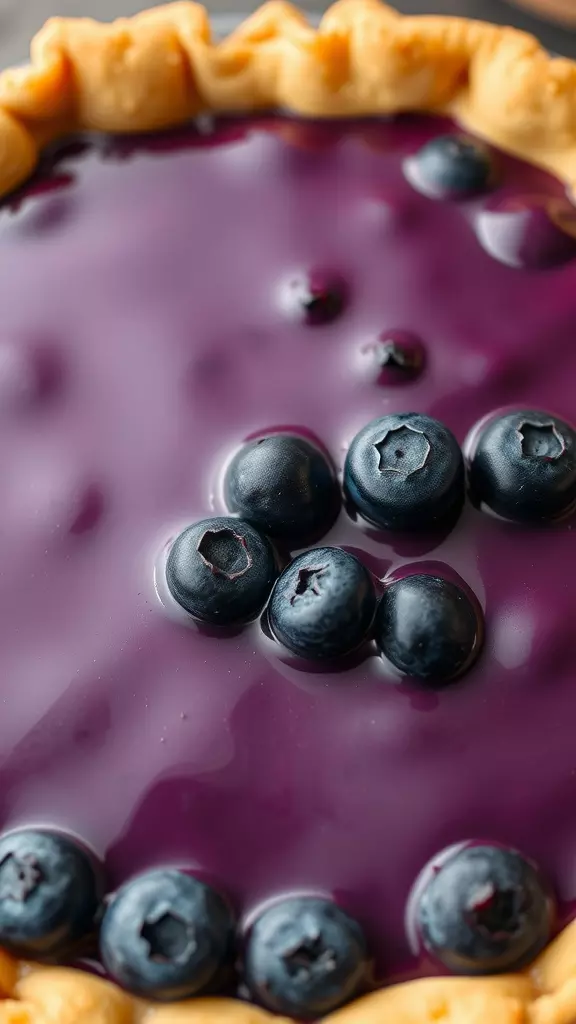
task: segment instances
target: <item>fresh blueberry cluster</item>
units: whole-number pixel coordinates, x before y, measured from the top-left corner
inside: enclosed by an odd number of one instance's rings
[[[380,584],[354,554],[337,547],[314,547],[292,558],[286,553],[318,541],[333,525],[343,504],[336,471],[327,453],[315,442],[293,434],[275,433],[247,441],[230,461],[224,476],[224,496],[230,515],[201,521],[186,528],[171,545],[166,568],[167,587],[178,604],[196,621],[213,626],[239,627],[265,613],[269,633],[292,654],[309,661],[341,659],[373,643],[387,664],[403,674],[430,686],[441,686],[461,676],[473,664],[481,649],[484,632],[483,615],[476,599],[463,584],[435,575],[416,572]],[[458,518],[465,500],[467,479],[465,460],[456,438],[443,423],[420,413],[400,413],[379,418],[367,424],[351,441],[343,470],[343,492],[351,513],[384,531],[420,532],[451,528]],[[476,505],[511,521],[536,523],[554,521],[570,512],[576,503],[576,435],[572,427],[557,417],[531,410],[518,410],[489,418],[474,428],[466,444],[469,492]]]
[[[79,955],[98,956],[110,977],[135,996],[169,1002],[205,993],[235,991],[238,965],[251,995],[269,1009],[308,1019],[329,1012],[350,999],[367,980],[368,954],[361,926],[330,900],[314,897],[284,898],[261,912],[240,943],[237,939],[236,919],[229,904],[214,888],[187,872],[173,868],[157,868],[140,874],[106,897],[103,871],[93,855],[72,838],[61,833],[44,830],[19,830],[0,838],[0,945],[19,955],[60,962]]]
[[[146,870],[106,897],[102,866],[76,839],[55,831],[18,830],[0,838],[0,945],[19,955],[60,962],[76,956],[98,956],[110,977],[135,996],[169,1002],[205,993],[233,992],[238,984],[238,970],[249,995],[271,1011],[309,1020],[331,1012],[369,985],[370,958],[361,926],[331,900],[314,896],[289,896],[276,900],[261,911],[238,940],[236,920],[229,903],[215,889],[191,873],[171,867]],[[419,939],[430,954],[454,973],[485,974],[516,970],[531,960],[550,938],[554,914],[554,899],[535,865],[516,851],[494,845],[466,843],[447,851],[428,866],[416,884],[412,915]]]

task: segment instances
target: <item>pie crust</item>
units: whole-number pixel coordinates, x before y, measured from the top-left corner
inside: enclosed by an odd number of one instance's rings
[[[31,176],[43,145],[71,131],[140,132],[172,127],[202,112],[277,109],[311,117],[339,117],[421,111],[448,115],[503,149],[559,176],[571,190],[576,187],[576,62],[549,56],[532,36],[517,30],[463,19],[431,16],[404,17],[377,0],[339,0],[325,14],[318,29],[311,27],[302,12],[283,0],[270,0],[222,42],[212,41],[206,9],[187,0],[178,1],[107,25],[88,19],[52,18],[32,41],[30,65],[0,73],[0,195],[9,193]],[[428,978],[388,987],[361,998],[324,1020],[332,1024],[572,1024],[576,1021],[576,925],[575,921],[521,974],[479,978]],[[266,1024],[283,1020],[248,1004],[230,999],[204,998],[168,1005],[154,1005],[135,1000],[114,985],[82,970],[33,965],[17,961],[0,949],[0,1024]]]
[[[576,925],[574,921],[524,973],[478,978],[428,978],[385,988],[363,997],[324,1019],[323,1024],[573,1024],[576,1019]],[[291,1024],[283,1018],[275,1017],[252,1005],[229,999],[203,998],[172,1004],[148,1004],[132,998],[110,983],[80,970],[17,963],[7,953],[0,953],[0,1024]]]
[[[564,58],[551,58],[531,35],[512,29],[464,19],[433,16],[404,17],[377,0],[339,0],[325,14],[318,29],[311,27],[302,13],[284,0],[270,0],[222,42],[213,42],[206,9],[186,0],[180,0],[107,25],[88,19],[51,18],[31,43],[31,64],[0,74],[0,193],[8,193],[32,173],[42,144],[70,130],[91,129],[112,132],[143,132],[175,125],[203,111],[281,109],[305,116],[328,117],[390,114],[408,109],[446,114],[511,153],[553,172],[572,189],[576,186],[576,63]]]

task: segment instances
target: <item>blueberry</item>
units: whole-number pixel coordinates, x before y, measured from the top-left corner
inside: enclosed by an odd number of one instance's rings
[[[530,410],[518,410],[492,418],[475,436],[469,468],[469,483],[474,500],[506,519],[526,523],[540,523],[553,521],[573,510],[576,500],[576,433],[572,427],[562,420],[546,413]]]
[[[101,876],[94,859],[71,838],[58,833],[41,830],[21,830],[7,834],[0,839],[0,945],[31,956],[54,957],[67,951],[93,930],[101,902]]]
[[[271,1011],[300,1018],[317,1018],[336,1009],[356,993],[365,976],[367,960],[364,936],[358,924],[331,901],[312,897],[291,897],[273,905],[263,912],[251,929],[245,955],[246,981],[254,997]]]
[[[199,621],[215,625],[230,626],[245,623],[255,618],[263,609],[278,573],[273,549],[265,537],[247,523],[235,518],[219,517],[202,521],[187,528],[176,539],[169,554],[166,570],[167,583],[172,596],[191,615]]]
[[[419,930],[425,946],[438,960],[455,973],[470,974],[490,974],[517,970],[531,960],[549,940],[552,921],[552,901],[534,865],[516,851],[488,845],[471,845],[462,847],[446,859],[432,874],[420,895],[416,912]]]
[[[302,546],[320,538],[332,525],[340,509],[340,492],[334,468],[320,449],[304,438],[292,435],[274,434],[248,442],[240,449],[228,468],[224,482],[225,498],[228,508],[271,536],[291,546]]]
[[[321,326],[332,322],[342,314],[348,302],[348,289],[342,277],[334,272],[317,269],[296,274],[284,282],[281,295],[281,303],[287,315],[308,326]]]
[[[494,164],[493,157],[488,147],[482,143],[467,136],[453,134],[437,137],[428,142],[413,156],[406,161],[405,169],[408,178],[415,187],[425,194],[433,198],[460,198],[482,193],[492,185],[494,177]]]
[[[268,612],[271,630],[278,640],[293,653],[307,659],[334,659],[350,653],[358,648],[366,638],[373,621],[376,605],[376,592],[370,573],[355,556],[341,549],[326,547],[311,550],[297,557],[280,576],[273,590]]]
[[[359,432],[350,444],[344,471],[344,485],[349,499],[363,518],[376,525],[391,530],[418,531],[434,529],[458,514],[464,501],[464,466],[461,451],[455,438],[445,426],[430,417],[415,413],[404,413],[386,416],[372,421]]]
[[[110,976],[126,989],[139,996],[167,1001],[187,998],[216,983],[230,957],[234,933],[234,922],[230,909],[218,893],[195,878],[175,869],[155,869],[136,877],[119,889],[107,909],[102,922],[100,944],[102,961]]]
[[[452,681],[469,668],[480,652],[484,631],[480,608],[474,604],[464,590],[453,583],[433,575],[420,574],[407,576],[390,584],[385,591],[378,609],[375,626],[376,643],[384,656],[404,674],[436,686]]]
[[[421,341],[418,337],[410,332],[402,330],[383,331],[376,341],[363,346],[362,352],[367,356],[370,374],[376,383],[383,386],[395,384],[408,383],[416,379],[422,372],[425,361],[425,351]]]
[[[573,204],[568,198],[564,199],[528,196],[505,195],[493,197],[490,202],[485,204],[476,221],[476,232],[481,245],[492,257],[508,266],[531,270],[544,270],[563,265],[576,259],[576,211]]]

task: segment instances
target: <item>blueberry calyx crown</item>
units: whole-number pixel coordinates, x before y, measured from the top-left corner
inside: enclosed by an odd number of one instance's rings
[[[417,413],[403,413],[390,415],[371,421],[354,438],[349,446],[344,469],[344,487],[350,502],[363,518],[377,526],[388,530],[415,531],[435,529],[457,516],[464,502],[464,463],[458,443],[447,427],[430,417]]]
[[[374,443],[374,447],[378,455],[378,468],[381,473],[391,472],[398,473],[400,477],[406,479],[424,468],[431,454],[431,445],[424,431],[408,424],[385,430],[381,440]]]

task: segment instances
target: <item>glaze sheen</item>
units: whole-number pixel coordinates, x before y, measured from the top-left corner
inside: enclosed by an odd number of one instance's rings
[[[349,440],[370,419],[397,411],[421,411],[444,421],[461,443],[480,418],[509,405],[549,409],[566,420],[574,419],[576,265],[569,245],[558,266],[534,269],[534,241],[529,270],[511,266],[485,251],[474,227],[490,207],[486,196],[456,204],[428,199],[413,189],[401,170],[406,157],[447,125],[419,118],[316,126],[269,118],[220,123],[211,134],[190,131],[140,140],[92,140],[62,149],[27,191],[3,206],[0,217],[0,467],[0,608],[0,826],[47,824],[74,831],[104,856],[113,885],[156,865],[191,866],[226,893],[246,919],[267,899],[295,891],[332,895],[364,928],[376,958],[376,980],[433,972],[410,952],[403,917],[411,886],[427,860],[449,844],[474,838],[514,845],[540,864],[570,916],[576,895],[576,787],[574,631],[576,534],[571,520],[551,529],[515,527],[467,506],[454,529],[442,537],[389,536],[342,515],[322,543],[348,547],[380,578],[412,571],[446,574],[472,588],[486,615],[486,644],[481,658],[459,685],[432,695],[387,674],[377,654],[339,673],[302,670],[265,636],[259,624],[217,639],[162,605],[156,585],[170,540],[189,522],[223,512],[221,470],[245,437],[281,426],[319,437],[341,469]],[[308,269],[341,275],[350,290],[346,307],[332,323],[311,328],[286,314],[281,298],[287,279]],[[425,347],[425,369],[412,383],[386,386],[363,371],[366,346],[389,331],[411,332]],[[565,203],[561,185],[537,170],[501,155],[500,183],[491,200]]]

